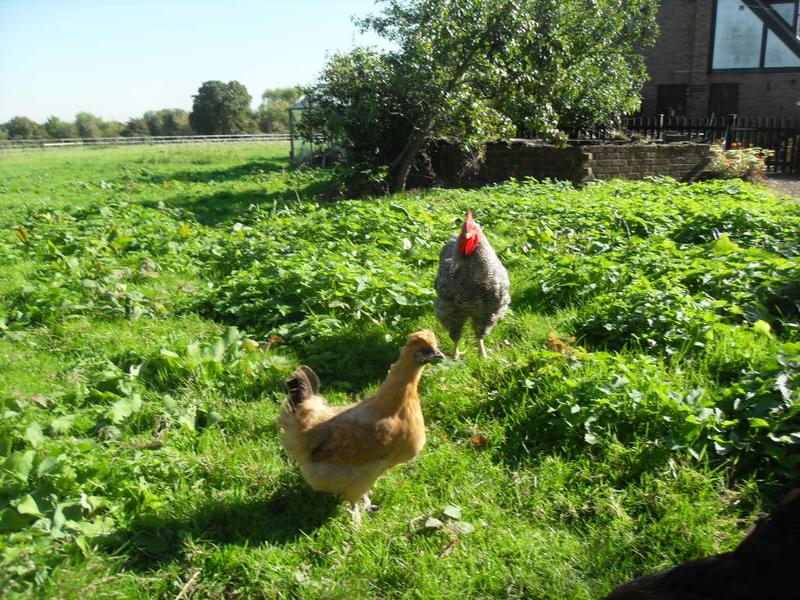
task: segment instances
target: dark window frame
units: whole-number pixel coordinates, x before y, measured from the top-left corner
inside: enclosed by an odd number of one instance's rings
[[[766,23],[762,23],[762,35],[758,67],[732,68],[714,68],[714,49],[716,34],[718,0],[714,0],[712,6],[709,46],[708,72],[716,74],[762,73],[800,72],[800,65],[793,67],[768,67],[764,66],[765,61],[768,30]],[[791,0],[794,5],[793,22],[790,26],[797,37],[800,32],[800,24],[799,20],[800,10],[800,0]],[[786,0],[763,0],[767,5],[786,3]],[[800,36],[797,41],[800,42]]]

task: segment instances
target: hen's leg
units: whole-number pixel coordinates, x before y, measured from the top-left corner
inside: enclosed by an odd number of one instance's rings
[[[483,338],[478,338],[477,343],[479,356],[482,358],[486,358],[487,353],[484,344]]]
[[[376,506],[373,510],[369,494],[365,494],[362,498],[355,502],[351,503],[351,508],[349,512],[351,512],[353,524],[354,528],[359,529],[362,525],[362,511],[372,512],[378,508]]]
[[[355,529],[360,529],[362,525],[361,506],[361,500],[351,503],[351,508],[349,511],[352,516],[352,524]]]

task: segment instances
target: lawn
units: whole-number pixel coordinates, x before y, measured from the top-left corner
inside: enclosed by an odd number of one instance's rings
[[[383,198],[331,200],[329,171],[289,168],[287,145],[242,144],[11,152],[0,155],[0,580],[6,597],[67,598],[256,597],[597,599],[629,578],[733,547],[762,512],[770,509],[798,479],[800,434],[800,204],[777,199],[765,188],[733,180],[683,184],[670,180],[599,183],[577,190],[563,183],[512,182],[479,190],[426,190]],[[381,507],[355,531],[342,501],[310,490],[281,448],[276,423],[285,379],[300,362],[320,373],[323,394],[334,403],[353,401],[376,389],[409,332],[433,328],[446,352],[453,346],[433,316],[433,283],[439,250],[471,208],[512,276],[512,311],[487,340],[489,359],[481,361],[471,345],[465,358],[428,368],[420,388],[429,442],[419,457],[378,480],[373,499]],[[444,520],[444,527],[424,527],[428,516]]]

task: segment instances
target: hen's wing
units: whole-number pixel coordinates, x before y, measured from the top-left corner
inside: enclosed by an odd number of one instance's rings
[[[378,419],[377,415],[361,414],[364,407],[357,405],[320,425],[309,435],[310,459],[315,462],[324,462],[334,464],[361,465],[385,458],[391,454],[397,429],[392,426],[398,424],[386,419]]]

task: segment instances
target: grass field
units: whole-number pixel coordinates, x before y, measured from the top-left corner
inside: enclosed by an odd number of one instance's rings
[[[592,599],[634,576],[734,547],[749,526],[797,480],[800,436],[800,204],[777,200],[764,188],[732,180],[683,185],[670,180],[602,183],[578,191],[562,183],[513,182],[480,190],[430,190],[385,198],[333,202],[322,198],[330,173],[289,169],[285,144],[84,149],[0,154],[0,557],[0,585],[6,597],[67,598],[491,598]],[[381,506],[357,532],[339,499],[310,491],[280,446],[275,420],[283,394],[283,380],[302,361],[320,373],[324,394],[333,402],[354,401],[377,387],[408,333],[424,326],[435,330],[445,351],[452,346],[432,315],[433,282],[439,250],[468,208],[473,210],[512,275],[512,311],[488,339],[489,358],[447,361],[426,371],[420,388],[429,441],[419,458],[378,480],[373,500]],[[424,528],[419,524],[456,506],[469,527]]]

